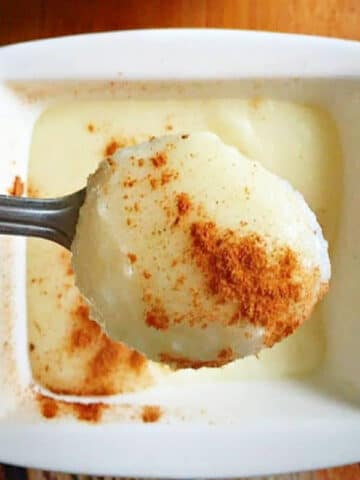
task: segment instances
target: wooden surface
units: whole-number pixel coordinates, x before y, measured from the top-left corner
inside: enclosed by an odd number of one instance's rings
[[[126,478],[120,479],[116,477],[98,477],[82,475],[65,474],[31,469],[27,470],[20,468],[5,466],[0,466],[0,480],[141,480],[139,479],[130,479]],[[239,479],[232,479],[235,480],[360,480],[360,465],[352,465],[354,466],[341,467],[313,472],[299,473],[266,477],[265,476]]]
[[[360,40],[360,0],[136,0],[0,0],[0,45],[21,41],[76,33],[137,28],[180,27],[217,27],[251,29],[301,33],[332,36]],[[270,479],[295,480],[360,480],[360,465],[349,467],[316,472],[273,477]],[[32,480],[64,480],[90,477],[82,477],[51,474],[35,470],[26,470],[0,467],[0,479],[20,480],[28,478]]]
[[[218,27],[269,30],[287,32],[296,32],[356,39],[360,39],[360,0],[102,0],[0,0],[0,45],[25,40],[85,32],[135,28],[164,27]]]

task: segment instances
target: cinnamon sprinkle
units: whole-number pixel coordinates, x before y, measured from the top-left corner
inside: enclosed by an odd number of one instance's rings
[[[152,423],[157,422],[160,418],[162,414],[161,410],[159,406],[155,406],[147,405],[142,408],[142,414],[141,418],[144,423]]]
[[[158,180],[153,177],[150,176],[149,180],[150,182],[151,187],[154,191],[156,189],[158,184]]]
[[[150,159],[154,167],[158,168],[163,166],[166,165],[167,161],[166,155],[163,153],[157,153],[155,156]]]
[[[116,151],[116,150],[122,146],[124,146],[114,140],[108,143],[105,148],[104,153],[105,156],[109,156],[113,155]]]
[[[134,254],[129,252],[127,255],[129,259],[132,264],[136,262],[137,260],[137,256]]]
[[[101,402],[87,404],[76,402],[67,402],[40,394],[38,394],[36,398],[39,404],[42,416],[48,419],[52,419],[58,416],[70,414],[74,416],[79,420],[93,423],[97,423],[101,421],[104,410],[108,409],[109,406]]]
[[[159,355],[160,361],[168,364],[177,369],[184,368],[188,368],[197,369],[205,367],[211,368],[214,367],[220,367],[226,364],[235,359],[235,357],[231,348],[223,348],[218,354],[216,360],[203,360],[205,361],[191,359],[183,357],[177,357],[167,353],[160,353]]]
[[[70,348],[77,352],[80,349],[87,349],[93,342],[94,344],[94,337],[93,328],[88,331],[81,328],[76,328],[78,329],[74,329],[71,333],[70,342]]]
[[[146,312],[145,319],[147,325],[158,330],[164,330],[168,329],[169,325],[169,319],[167,314],[164,308],[158,299],[148,312]]]
[[[189,195],[185,193],[180,193],[177,197],[177,209],[180,216],[184,215],[190,210],[191,206]]]
[[[75,416],[80,420],[89,422],[94,423],[98,423],[102,418],[103,412],[110,407],[105,404],[100,402],[88,404],[79,403],[73,402],[75,403],[69,404],[72,406]]]
[[[20,177],[21,176],[15,176],[14,180],[12,185],[8,190],[9,195],[14,196],[22,196],[24,192],[24,184]]]
[[[137,179],[132,178],[128,177],[128,178],[124,180],[123,185],[124,187],[129,188],[133,187],[137,182]]]
[[[186,278],[184,275],[180,275],[180,276],[176,278],[175,283],[173,287],[173,290],[178,290],[184,285]]]
[[[314,280],[314,274],[310,274],[304,271],[299,263],[296,253],[288,247],[279,247],[269,254],[263,241],[257,234],[250,234],[240,238],[235,237],[233,230],[220,231],[213,222],[198,222],[191,225],[191,255],[204,275],[209,292],[217,297],[220,303],[231,301],[236,303],[236,312],[229,323],[234,324],[241,323],[245,319],[256,326],[266,328],[265,344],[269,346],[292,333],[299,324],[299,317],[291,307],[295,303],[304,308],[304,319],[308,316],[314,303],[308,302]],[[316,271],[315,275],[317,279],[320,272]],[[295,278],[302,279],[297,282]]]
[[[180,172],[167,170],[163,172],[161,176],[161,184],[162,186],[168,183],[172,180],[176,180],[179,176],[179,173]]]
[[[36,397],[40,405],[40,409],[41,413],[45,418],[50,419],[56,417],[59,411],[59,407],[58,403],[54,398],[44,396],[40,394]]]

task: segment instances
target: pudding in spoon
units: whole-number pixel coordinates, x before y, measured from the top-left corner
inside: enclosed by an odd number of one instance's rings
[[[103,325],[110,336],[135,348],[151,359],[179,368],[223,365],[237,358],[256,353],[287,337],[310,316],[316,304],[327,290],[330,277],[330,264],[326,242],[315,216],[302,197],[289,183],[264,169],[261,165],[243,156],[234,148],[224,145],[218,137],[207,132],[159,137],[149,142],[120,150],[102,162],[97,170],[89,179],[85,201],[81,209],[72,248],[76,282],[89,303],[93,318]]]

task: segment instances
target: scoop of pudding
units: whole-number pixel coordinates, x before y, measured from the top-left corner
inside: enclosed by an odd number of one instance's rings
[[[314,307],[327,290],[330,276],[330,264],[327,245],[315,216],[302,197],[289,183],[266,170],[258,163],[245,157],[234,148],[224,145],[218,137],[210,133],[195,133],[190,135],[172,135],[120,150],[102,162],[96,172],[89,178],[86,199],[81,211],[76,234],[72,247],[74,268],[77,284],[89,303],[93,318],[103,325],[110,336],[135,348],[153,360],[167,363],[176,368],[218,366],[269,347],[288,336],[311,315]]]

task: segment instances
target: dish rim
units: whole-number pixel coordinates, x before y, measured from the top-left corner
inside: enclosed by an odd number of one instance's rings
[[[294,422],[291,428],[296,434],[289,435],[289,427],[272,421],[264,422],[270,433],[266,439],[262,434],[264,427],[248,426],[248,438],[240,435],[238,427],[202,425],[112,425],[103,430],[101,425],[75,427],[62,422],[29,425],[18,423],[0,423],[0,441],[1,461],[46,469],[110,475],[183,478],[192,476],[212,478],[273,473],[309,469],[357,461],[360,453],[354,445],[360,445],[360,421],[355,425],[351,419],[333,423],[302,419]],[[133,68],[130,56],[125,58],[123,72],[117,79],[140,79],[147,81],[162,77],[171,69],[166,79],[186,80],[195,78],[208,79],[215,56],[234,41],[247,49],[244,64],[234,64],[234,52],[230,52],[228,57],[220,59],[225,69],[211,77],[230,79],[253,77],[271,78],[285,76],[305,78],[320,76],[328,78],[343,77],[360,77],[360,43],[355,41],[295,34],[215,29],[150,29],[82,34],[19,43],[0,47],[0,59],[5,60],[0,68],[0,81],[56,78],[60,80],[89,78],[89,71],[95,71],[92,64],[81,71],[81,61],[67,76],[58,76],[67,59],[62,50],[55,59],[53,53],[70,43],[80,56],[86,49],[87,55],[84,61],[88,62],[99,54],[99,49],[94,53],[93,47],[97,42],[102,47],[113,42],[112,48],[125,47],[137,53],[143,37],[151,37],[155,44],[149,49],[163,48],[165,58],[157,57],[158,69],[146,77],[147,62],[138,68]],[[201,40],[200,50],[186,53],[194,57],[204,48],[204,58],[189,71],[185,68],[188,64],[186,56],[170,58],[171,48],[163,43],[159,46],[155,42],[167,38],[177,52],[185,39]],[[99,74],[90,77],[112,79],[110,59],[105,57]],[[212,38],[218,48],[207,58],[206,42]],[[119,438],[125,440],[120,457],[117,445]],[[168,454],[159,451],[159,445],[166,446]],[[339,61],[334,67],[333,57],[341,54]],[[311,444],[317,444],[316,459]],[[289,451],[297,451],[297,456],[289,456]],[[257,445],[257,450],[251,449],[248,445]],[[134,42],[132,46],[125,45],[126,41]],[[108,461],[103,464],[104,452]],[[219,444],[222,448],[219,456]],[[240,448],[244,455],[239,455]]]

